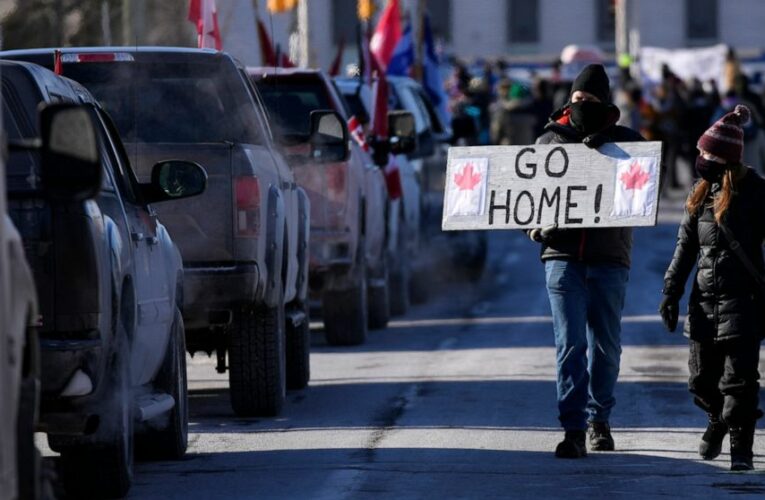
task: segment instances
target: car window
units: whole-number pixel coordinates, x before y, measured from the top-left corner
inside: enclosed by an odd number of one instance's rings
[[[14,82],[12,77],[22,77],[18,73],[14,75],[9,72],[4,72],[2,79],[2,117],[5,131],[9,139],[25,139],[38,137],[36,113],[37,105],[42,99],[41,95],[32,91],[31,86],[19,81]],[[37,183],[39,176],[39,165],[40,157],[39,153],[30,151],[13,151],[9,153],[6,169],[6,186],[9,192],[18,192],[33,191],[38,188]]]
[[[138,182],[131,168],[121,142],[115,128],[108,115],[97,109],[95,111],[100,123],[104,126],[98,127],[99,141],[102,149],[101,154],[107,163],[107,169],[110,170],[114,177],[119,190],[125,200],[135,204],[143,204],[140,199]]]
[[[418,88],[417,94],[419,97],[419,101],[426,111],[434,133],[440,134],[445,132],[443,125],[433,104],[430,98],[422,88]]]
[[[310,134],[310,113],[315,110],[325,110],[334,108],[321,81],[300,83],[287,82],[270,79],[257,82],[258,90],[268,111],[277,135],[298,140],[307,140]]]
[[[399,95],[403,109],[410,112],[414,115],[416,132],[420,134],[426,131],[430,128],[430,122],[426,111],[415,95],[412,88],[408,86],[400,89]]]
[[[114,119],[118,129],[126,142],[169,143],[236,142],[264,144],[264,131],[256,113],[253,100],[233,63],[224,59],[205,62],[120,62],[67,64],[65,68],[67,76],[78,81],[87,87]]]

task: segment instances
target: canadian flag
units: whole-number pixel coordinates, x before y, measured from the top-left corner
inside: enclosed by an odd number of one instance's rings
[[[371,52],[376,56],[380,64],[385,68],[388,64],[402,34],[400,15],[400,8],[398,0],[388,0],[386,7],[381,16],[371,40],[370,45]]]
[[[188,19],[196,25],[198,36],[198,48],[213,48],[217,50],[222,50],[222,40],[218,22],[215,0],[191,0],[189,6]]]
[[[658,164],[657,159],[650,157],[635,157],[630,159],[620,160],[617,163],[613,205],[611,216],[616,217],[648,216],[654,213],[654,207],[658,185]]]
[[[454,160],[454,166],[450,171],[455,173],[447,181],[446,206],[446,213],[450,216],[460,215],[465,216],[471,216],[482,215],[485,210],[485,203],[487,180],[488,158],[471,158]]]
[[[348,126],[350,133],[352,137],[365,152],[369,152],[370,147],[365,138],[364,133],[363,127],[361,123],[354,114],[348,121]]]

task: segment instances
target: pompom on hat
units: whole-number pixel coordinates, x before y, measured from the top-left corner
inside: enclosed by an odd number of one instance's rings
[[[733,111],[726,114],[712,125],[700,138],[697,144],[697,148],[725,160],[729,163],[741,163],[744,144],[742,127],[749,123],[751,117],[751,113],[748,107],[739,103]]]

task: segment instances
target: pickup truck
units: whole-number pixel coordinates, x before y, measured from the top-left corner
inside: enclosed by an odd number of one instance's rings
[[[414,116],[417,134],[417,148],[408,155],[421,182],[423,200],[422,211],[422,238],[424,244],[421,251],[429,254],[431,263],[436,261],[435,256],[443,256],[459,274],[471,280],[479,279],[484,269],[488,251],[486,231],[458,231],[442,232],[441,227],[447,155],[447,150],[452,137],[451,127],[443,122],[438,112],[421,84],[408,77],[392,76],[388,78],[391,88],[391,105],[393,109],[410,111]],[[419,276],[412,282],[420,285],[428,282],[423,277],[433,270],[424,268]]]
[[[158,207],[157,212],[180,248],[184,265],[183,308],[188,352],[217,353],[217,372],[229,374],[231,404],[236,415],[277,415],[283,406],[287,387],[298,389],[308,384],[310,345],[307,290],[310,201],[281,154],[276,150],[260,101],[242,66],[226,53],[210,50],[151,47],[61,49],[62,73],[87,87],[114,118],[140,180],[150,178],[153,164],[162,158],[183,157],[203,164],[209,175],[208,189],[200,198]],[[53,49],[4,52],[0,57],[22,59],[50,66],[55,62]]]
[[[412,162],[408,158],[406,154],[401,153],[394,156],[393,160],[398,168],[401,185],[401,198],[390,201],[388,224],[388,252],[391,289],[391,313],[395,315],[406,314],[410,301],[422,304],[427,298],[427,287],[420,286],[417,280],[422,279],[421,271],[425,259],[420,249],[420,239],[422,194],[420,184]],[[351,113],[360,123],[363,128],[368,128],[368,123],[372,114],[372,89],[360,78],[336,78],[335,82]],[[365,130],[365,135],[369,136],[369,131]]]
[[[205,190],[207,175],[198,164],[170,159],[156,163],[150,183],[139,183],[133,174],[125,151],[111,119],[84,87],[34,64],[0,61],[4,126],[12,146],[6,172],[10,214],[24,242],[25,253],[35,279],[41,317],[38,329],[42,371],[40,429],[47,433],[50,447],[60,453],[65,488],[72,497],[126,495],[132,480],[134,443],[137,451],[145,456],[180,459],[186,452],[188,432],[188,417],[184,325],[181,317],[183,277],[180,253],[163,225],[158,221],[152,204],[194,196]],[[51,137],[50,147],[35,151],[36,137]],[[74,148],[74,160],[59,152]],[[38,125],[36,111],[45,106]],[[95,186],[83,192],[81,185]]]
[[[345,129],[348,118],[339,95],[329,78],[322,71],[307,69],[247,68],[262,97],[280,142],[286,151],[299,183],[305,188],[311,201],[311,233],[309,269],[309,290],[311,297],[321,304],[327,343],[334,345],[356,345],[366,341],[368,327],[379,328],[386,326],[389,318],[388,273],[386,255],[386,220],[387,192],[382,172],[356,143],[351,144],[351,156],[340,162],[319,162],[309,155],[310,130],[307,125],[312,112],[329,109],[341,117]]]

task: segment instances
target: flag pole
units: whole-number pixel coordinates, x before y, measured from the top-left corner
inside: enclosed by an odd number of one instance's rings
[[[415,47],[414,62],[412,70],[412,77],[422,84],[424,76],[423,64],[424,58],[424,24],[425,0],[415,0],[415,14],[412,25]]]

